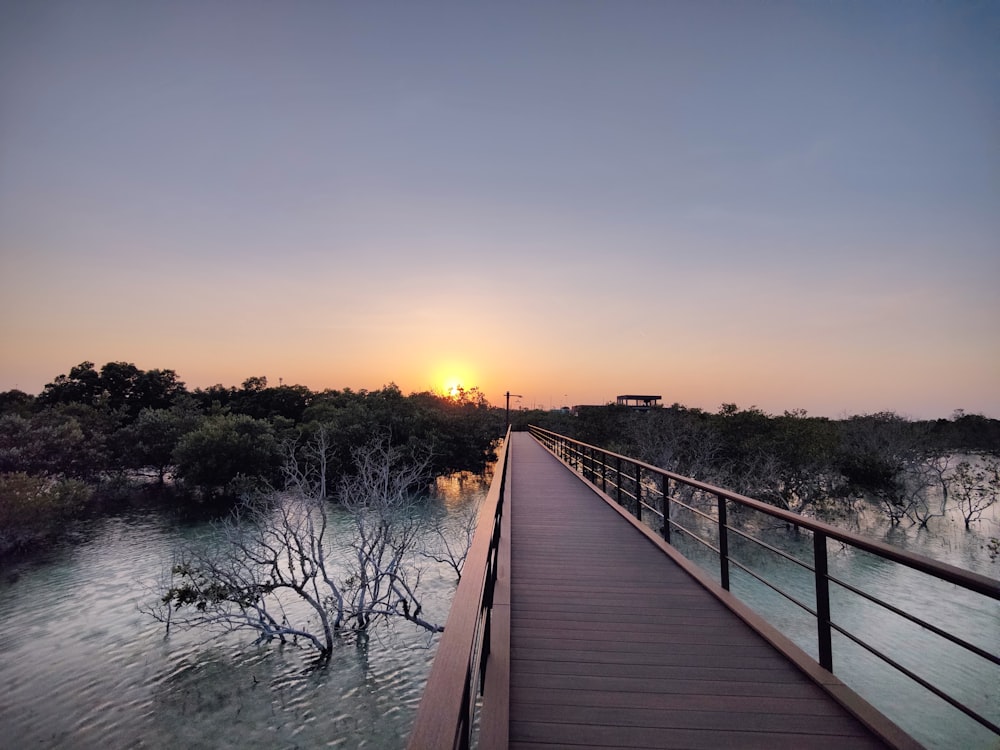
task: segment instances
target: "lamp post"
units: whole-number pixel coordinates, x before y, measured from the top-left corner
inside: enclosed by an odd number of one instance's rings
[[[505,395],[506,397],[506,424],[508,428],[511,424],[510,419],[510,399],[512,395],[516,398],[523,398],[523,396],[516,394],[511,394],[508,390]]]

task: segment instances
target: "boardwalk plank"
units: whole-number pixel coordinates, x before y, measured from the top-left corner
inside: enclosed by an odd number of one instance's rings
[[[739,682],[734,680],[708,681],[689,676],[684,678],[670,679],[664,677],[648,679],[624,678],[610,678],[606,676],[576,676],[568,686],[565,677],[556,675],[521,673],[512,668],[511,679],[511,690],[534,688],[553,691],[560,690],[603,691],[609,693],[660,694],[664,695],[679,694],[698,696],[718,696],[723,695],[768,698],[793,698],[818,695],[828,699],[818,688],[812,685],[814,692],[801,685],[785,683],[765,683]],[[706,705],[712,700],[705,698]]]
[[[689,750],[718,750],[722,748],[737,748],[744,750],[862,750],[884,747],[876,741],[866,737],[765,732],[749,729],[738,731],[726,731],[715,729],[699,730],[672,728],[626,727],[562,724],[551,722],[520,722],[511,732],[511,748],[544,748],[550,750],[555,747],[570,748],[630,748],[636,750],[647,748],[666,750],[674,748]]]
[[[693,729],[701,730],[740,731],[749,729],[782,735],[790,733],[808,735],[866,738],[867,734],[852,717],[825,715],[821,716],[792,714],[787,712],[777,713],[754,711],[740,713],[720,711],[619,706],[618,707],[516,703],[511,706],[517,711],[520,721],[590,726],[599,725],[628,728]]]
[[[675,650],[651,650],[644,654],[644,663],[652,665],[694,667],[698,666],[723,667],[735,669],[767,666],[781,661],[781,657],[772,651],[748,654],[741,650],[719,651],[710,655]],[[551,649],[539,649],[519,647],[512,650],[512,659],[538,662],[547,661],[568,661],[584,663],[590,662],[604,664],[628,664],[634,662],[634,654],[629,651],[609,651],[568,646]]]
[[[839,716],[843,714],[839,706],[830,702],[826,696],[818,693],[815,697],[716,695],[708,705],[702,694],[685,693],[633,693],[575,689],[571,691],[548,688],[519,687],[511,692],[511,703],[518,704],[594,706],[608,708],[622,707],[704,711],[710,705],[712,711],[732,713],[755,713],[764,708],[775,713],[791,713],[802,716]]]

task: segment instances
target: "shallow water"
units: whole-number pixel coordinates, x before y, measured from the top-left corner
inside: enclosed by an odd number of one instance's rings
[[[252,645],[253,635],[174,630],[166,638],[164,626],[138,609],[156,598],[153,590],[178,543],[212,533],[209,523],[180,524],[161,514],[145,512],[98,520],[83,529],[78,541],[61,543],[30,563],[5,567],[0,577],[0,744],[5,747],[142,748],[302,748],[323,747],[391,748],[403,746],[433,657],[436,637],[405,623],[379,630],[364,648],[349,640],[338,645],[329,662],[317,667],[312,650],[292,646]],[[448,568],[429,563],[421,582],[426,615],[443,624],[456,580]],[[486,490],[480,481],[443,483],[437,503],[454,511],[481,498]]]

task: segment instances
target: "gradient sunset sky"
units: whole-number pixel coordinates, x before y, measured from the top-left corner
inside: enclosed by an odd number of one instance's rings
[[[883,2],[324,2],[36,1],[0,3],[0,388],[33,392],[80,361],[129,361],[144,369],[173,368],[190,388],[261,376],[314,388],[378,388],[394,380],[404,391],[442,390],[450,379],[481,388],[494,404],[510,389],[524,407],[606,402],[621,393],[646,393],[714,411],[724,402],[832,416],[890,410],[915,418],[949,417],[956,408],[1000,418],[1000,2]]]

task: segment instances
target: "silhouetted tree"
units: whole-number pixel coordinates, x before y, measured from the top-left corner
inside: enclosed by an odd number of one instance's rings
[[[20,390],[14,389],[0,393],[0,415],[5,414],[14,414],[25,417],[29,416],[34,409],[35,397]]]
[[[71,368],[69,374],[61,374],[45,386],[38,399],[42,405],[67,404],[73,403],[78,404],[95,405],[103,393],[100,373],[94,369],[94,363],[86,361]]]
[[[171,369],[153,369],[140,373],[134,385],[133,409],[136,414],[143,409],[167,409],[175,405],[179,398],[187,394],[185,385],[179,378],[176,372]]]

